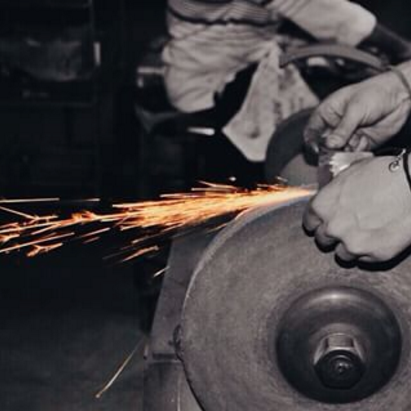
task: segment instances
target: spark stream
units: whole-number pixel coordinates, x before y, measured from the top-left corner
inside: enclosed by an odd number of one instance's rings
[[[97,241],[114,232],[131,232],[131,238],[127,243],[107,258],[117,257],[121,261],[127,261],[157,251],[164,241],[178,235],[183,235],[198,228],[216,229],[225,224],[231,218],[257,207],[272,204],[279,204],[306,196],[311,193],[310,189],[277,185],[259,185],[256,189],[250,190],[228,185],[204,183],[202,187],[193,189],[187,193],[164,195],[158,200],[132,203],[114,204],[110,212],[101,214],[89,211],[81,211],[65,217],[57,214],[41,215],[26,213],[0,205],[0,210],[13,217],[13,221],[0,225],[0,254],[18,252],[24,252],[29,258],[55,250],[72,241],[80,241],[85,244]],[[14,203],[5,199],[1,204]],[[30,200],[23,201],[30,204]],[[38,202],[38,198],[32,202]]]

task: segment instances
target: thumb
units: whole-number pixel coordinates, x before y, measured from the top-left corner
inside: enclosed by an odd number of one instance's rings
[[[350,103],[337,126],[326,136],[324,142],[326,147],[330,149],[336,150],[344,148],[357,130],[361,125],[362,121],[361,110],[355,103]]]

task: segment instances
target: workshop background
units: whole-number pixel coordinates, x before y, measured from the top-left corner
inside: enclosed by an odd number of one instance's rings
[[[62,210],[96,207],[93,201],[76,202],[72,200],[100,198],[106,204],[116,201],[155,198],[159,193],[185,190],[194,183],[206,161],[198,142],[167,129],[152,131],[169,111],[164,93],[156,81],[156,73],[161,70],[159,55],[165,36],[165,0],[55,0],[0,0],[0,56],[13,63],[16,70],[10,71],[0,63],[0,198],[60,197],[64,200],[60,206]],[[5,411],[56,411],[141,410],[144,339],[149,325],[157,284],[147,287],[146,278],[165,264],[165,258],[113,265],[105,262],[103,244],[84,248],[74,245],[52,254],[31,259],[18,255],[0,256],[0,410]],[[18,37],[31,28],[39,38],[56,38],[57,33],[65,33],[81,50],[81,61],[67,61],[64,69],[36,54],[36,47],[22,47]],[[404,1],[365,0],[360,2],[377,14],[381,22],[411,39],[411,23],[407,13],[403,13]],[[98,400],[94,396],[110,379],[127,356],[136,349],[136,354],[111,389]],[[52,79],[67,75],[72,81],[61,83]]]

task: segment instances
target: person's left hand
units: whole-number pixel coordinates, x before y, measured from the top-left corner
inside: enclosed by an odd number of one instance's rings
[[[326,248],[336,246],[335,253],[341,259],[346,261],[357,260],[370,263],[387,261],[398,255],[411,244],[411,195],[403,168],[393,172],[389,170],[389,165],[394,161],[396,157],[378,157],[355,164],[339,175],[313,198],[306,210],[303,224],[307,231],[314,234],[317,242],[320,246]]]

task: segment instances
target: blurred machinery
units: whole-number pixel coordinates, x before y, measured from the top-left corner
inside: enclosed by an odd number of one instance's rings
[[[123,62],[121,42],[124,13],[122,1],[113,3],[105,0],[72,0],[68,1],[42,0],[21,1],[0,0],[0,116],[2,129],[0,189],[2,196],[28,195],[45,196],[53,195],[84,196],[99,195],[101,191],[102,169],[105,146],[109,145],[113,132],[113,95],[119,81]]]

